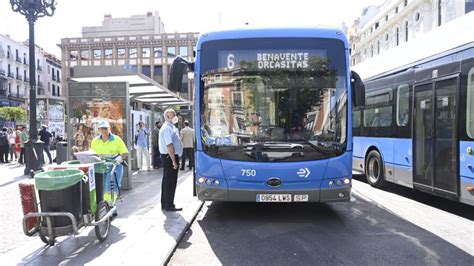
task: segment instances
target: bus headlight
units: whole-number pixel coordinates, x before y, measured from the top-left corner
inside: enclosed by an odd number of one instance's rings
[[[329,181],[329,186],[333,186],[334,185],[334,181],[332,180]]]
[[[215,180],[214,183],[215,186],[219,186],[220,185],[220,181],[219,180]]]
[[[343,184],[343,181],[340,179],[339,178],[336,182],[337,185],[340,186]]]
[[[198,180],[199,185],[200,184],[203,184],[205,182],[205,178],[204,177],[200,177]]]
[[[206,179],[206,183],[207,185],[211,185],[212,184],[212,180],[210,179]]]
[[[351,182],[352,181],[348,178],[345,178],[344,180],[344,184],[349,185]]]

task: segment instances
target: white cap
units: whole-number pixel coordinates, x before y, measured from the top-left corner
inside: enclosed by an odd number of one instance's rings
[[[98,128],[102,128],[105,127],[110,128],[110,126],[109,122],[105,120],[101,120],[100,122],[99,120],[98,127]]]

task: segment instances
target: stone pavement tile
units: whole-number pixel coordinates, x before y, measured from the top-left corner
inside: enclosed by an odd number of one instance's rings
[[[176,205],[185,209],[181,212],[167,212],[163,213],[159,202],[161,182],[157,177],[163,173],[159,171],[152,171],[140,176],[141,181],[145,181],[143,185],[124,193],[124,201],[119,208],[119,217],[113,221],[109,237],[104,243],[100,243],[96,238],[93,227],[86,228],[78,235],[70,237],[62,237],[58,239],[58,244],[53,247],[46,247],[42,245],[39,237],[32,237],[36,244],[7,253],[6,259],[7,265],[14,264],[40,265],[65,264],[79,265],[88,264],[96,265],[107,263],[126,265],[133,264],[137,262],[154,265],[165,263],[168,258],[174,250],[178,242],[203,204],[192,196],[192,173],[182,173],[176,194],[175,201]]]

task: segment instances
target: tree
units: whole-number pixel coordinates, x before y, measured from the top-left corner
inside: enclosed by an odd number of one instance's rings
[[[0,118],[7,121],[14,121],[18,123],[25,122],[26,122],[27,117],[27,113],[25,109],[20,107],[0,107]]]

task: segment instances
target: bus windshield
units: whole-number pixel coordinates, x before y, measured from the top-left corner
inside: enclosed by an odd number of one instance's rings
[[[201,139],[205,152],[211,156],[233,160],[270,162],[275,161],[302,161],[322,159],[339,155],[346,150],[347,132],[347,71],[344,44],[339,40],[308,38],[263,38],[253,39],[214,41],[203,43],[200,57],[207,59],[200,62],[200,107]]]

